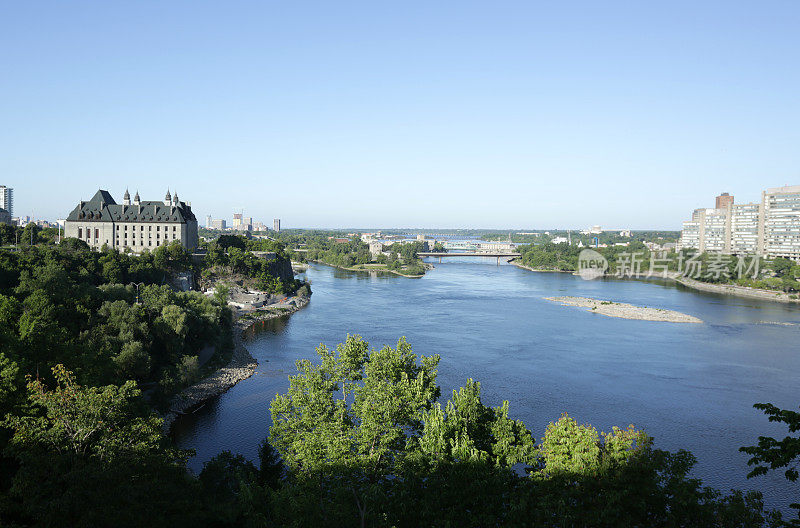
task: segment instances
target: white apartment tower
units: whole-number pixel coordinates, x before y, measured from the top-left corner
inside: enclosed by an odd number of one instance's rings
[[[0,209],[6,210],[13,218],[13,188],[7,187],[3,185],[0,185]]]

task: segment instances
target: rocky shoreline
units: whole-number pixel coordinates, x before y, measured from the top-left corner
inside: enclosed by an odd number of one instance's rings
[[[800,296],[793,297],[789,294],[782,292],[728,284],[705,283],[681,275],[675,272],[669,272],[665,275],[657,274],[640,277],[644,279],[657,278],[672,280],[688,288],[699,291],[729,295],[737,297],[793,304],[800,303]],[[576,272],[564,270],[536,269],[524,265],[514,260],[508,262],[519,268],[534,272],[551,273],[568,273],[578,276]]]
[[[800,301],[797,297],[793,298],[788,294],[781,292],[727,284],[713,284],[701,282],[687,277],[678,276],[676,277],[669,277],[677,282],[689,288],[701,291],[728,295],[745,298],[796,304]]]
[[[518,262],[516,258],[507,262],[519,268],[534,272],[549,273],[565,273],[576,274],[572,271],[565,270],[547,269],[543,269],[533,268],[525,265]]]
[[[675,311],[657,308],[641,307],[625,303],[621,303],[604,300],[600,300],[583,297],[563,296],[559,297],[544,297],[548,301],[558,302],[564,306],[573,306],[586,308],[593,313],[598,313],[606,316],[637,320],[642,320],[677,323],[702,323],[703,321],[693,316]]]
[[[374,269],[366,268],[345,267],[331,264],[318,260],[313,260],[311,261],[345,271],[360,272],[365,272],[386,273],[408,278],[420,278],[424,277],[424,274],[420,275],[409,275],[401,273],[396,270],[392,270],[379,268]],[[423,263],[427,272],[435,268],[431,263]]]
[[[295,305],[287,307],[282,307],[280,311],[273,311],[269,307],[244,314],[236,314],[233,329],[234,348],[230,361],[212,374],[192,386],[188,387],[172,398],[169,411],[163,416],[163,431],[167,434],[178,416],[185,414],[208,400],[225,392],[242,380],[249,378],[256,370],[258,363],[245,346],[243,335],[256,323],[288,315],[297,311],[308,304],[310,297],[297,298]]]

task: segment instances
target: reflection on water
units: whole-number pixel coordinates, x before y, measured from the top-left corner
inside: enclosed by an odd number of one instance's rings
[[[569,274],[535,273],[487,260],[452,259],[417,281],[391,275],[351,272],[313,264],[308,272],[314,291],[310,305],[294,315],[261,323],[247,336],[248,347],[259,362],[257,373],[196,412],[177,421],[173,431],[180,447],[197,449],[191,466],[198,471],[203,462],[225,448],[256,459],[257,445],[269,433],[269,401],[287,388],[297,358],[315,358],[314,348],[321,343],[335,345],[351,333],[361,333],[374,347],[394,343],[405,335],[417,354],[442,354],[438,377],[444,400],[469,377],[481,381],[485,403],[493,406],[509,399],[511,416],[522,419],[540,438],[547,423],[564,411],[603,430],[632,423],[654,435],[657,447],[671,450],[688,449],[700,459],[695,474],[709,484],[723,489],[757,487],[765,491],[769,504],[789,503],[799,489],[778,475],[746,481],[746,458],[737,448],[755,443],[759,435],[785,436],[785,429],[769,423],[751,404],[768,401],[786,409],[800,405],[798,390],[800,310],[795,306],[690,291],[679,285],[664,281],[584,280]],[[674,310],[698,317],[706,323],[695,325],[616,319],[544,301],[542,297],[569,294]]]
[[[265,332],[276,333],[282,332],[288,324],[290,315],[281,317],[254,322],[244,333],[245,340],[249,342],[255,339],[261,334]]]

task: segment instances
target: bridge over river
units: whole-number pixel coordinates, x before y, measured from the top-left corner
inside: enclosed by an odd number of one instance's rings
[[[420,257],[429,257],[438,258],[440,263],[442,258],[451,257],[484,257],[497,258],[498,266],[501,258],[513,259],[521,256],[521,253],[511,252],[472,251],[466,251],[464,252],[419,252],[416,254]]]

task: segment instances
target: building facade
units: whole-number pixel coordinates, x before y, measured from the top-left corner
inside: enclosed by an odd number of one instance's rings
[[[764,219],[763,234],[763,253],[773,256],[790,258],[796,260],[800,259],[800,186],[788,186],[777,188],[767,189],[762,194],[762,207]]]
[[[730,207],[734,202],[734,197],[729,194],[726,192],[716,197],[715,204],[715,209],[724,209]]]
[[[2,208],[0,208],[0,223],[10,224],[12,223],[12,219],[11,215],[6,209]]]
[[[273,222],[273,230],[276,232],[280,232],[281,228],[281,223],[280,219],[274,219]]]
[[[125,192],[122,204],[117,204],[111,195],[105,190],[98,190],[90,201],[81,201],[65,220],[65,237],[77,238],[86,242],[92,248],[99,249],[105,245],[114,249],[139,253],[178,241],[190,251],[198,246],[198,224],[189,204],[180,201],[176,192],[172,197],[168,191],[163,201],[140,201],[138,191],[132,203],[128,191]]]
[[[3,185],[0,185],[0,209],[6,210],[13,218],[13,188],[7,187]]]
[[[783,257],[800,261],[800,185],[771,188],[762,191],[762,200],[758,203],[735,204],[732,196],[725,193],[717,197],[715,209],[698,209],[693,212],[692,219],[683,223],[679,248],[696,249],[702,252],[712,252],[739,255],[757,255],[769,258]]]

